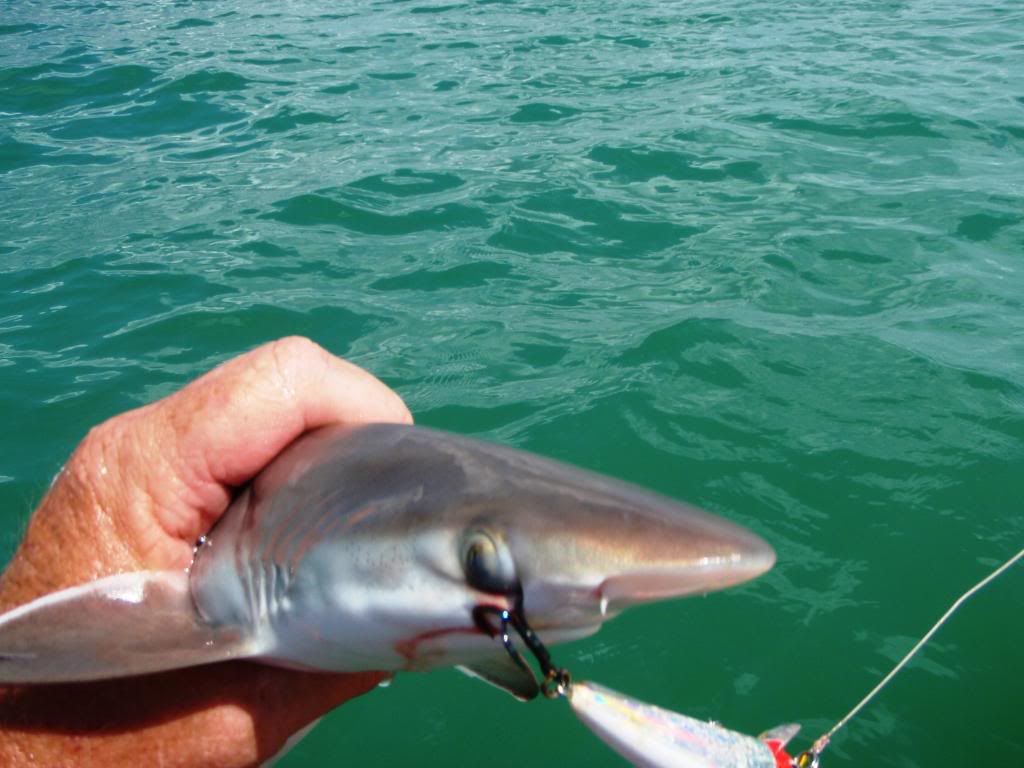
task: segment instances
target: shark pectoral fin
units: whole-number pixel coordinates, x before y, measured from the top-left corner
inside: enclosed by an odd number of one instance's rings
[[[536,697],[540,691],[539,686],[529,667],[516,663],[509,655],[502,653],[502,655],[468,665],[458,666],[459,670],[472,677],[478,678],[508,692],[521,701],[528,701]]]
[[[95,680],[161,671],[251,655],[250,645],[239,628],[216,628],[204,623],[193,607],[187,572],[157,571],[120,574],[50,594],[0,615],[0,683],[41,683]]]

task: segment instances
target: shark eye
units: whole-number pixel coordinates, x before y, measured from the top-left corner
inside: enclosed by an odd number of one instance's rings
[[[519,586],[511,553],[505,544],[485,531],[475,530],[466,535],[463,551],[463,567],[468,584],[479,591],[495,594],[507,594],[515,592]]]

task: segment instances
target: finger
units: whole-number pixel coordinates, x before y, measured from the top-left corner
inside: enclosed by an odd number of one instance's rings
[[[247,481],[302,432],[331,423],[412,422],[411,414],[398,396],[368,372],[333,355],[306,338],[290,337],[266,344],[219,367],[157,404],[149,415],[164,434],[164,446],[173,446],[176,471],[188,505],[200,512],[200,521],[182,520],[181,534],[190,539],[210,525],[227,508],[232,488]]]

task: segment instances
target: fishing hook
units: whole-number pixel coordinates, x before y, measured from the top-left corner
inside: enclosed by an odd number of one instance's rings
[[[505,649],[517,666],[529,670],[529,666],[514,644],[509,631],[510,626],[514,629],[537,660],[544,677],[540,685],[542,693],[549,699],[567,695],[571,682],[571,676],[567,669],[555,666],[549,652],[540,639],[528,624],[521,608],[521,601],[517,601],[516,607],[511,610],[490,606],[477,606],[473,612],[475,622],[479,628],[492,636],[499,636]],[[500,623],[500,631],[487,619],[488,615],[495,617]]]

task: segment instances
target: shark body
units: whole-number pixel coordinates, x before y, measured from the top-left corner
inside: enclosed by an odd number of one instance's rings
[[[457,665],[527,700],[538,693],[533,677],[513,661],[479,619],[479,610],[521,609],[547,645],[586,636],[629,605],[723,588],[751,578],[772,567],[775,552],[758,536],[723,519],[635,487],[518,450],[419,427],[380,424],[360,427],[325,427],[303,436],[279,455],[242,492],[200,545],[189,570],[120,574],[45,596],[0,616],[0,683],[37,683],[99,679],[146,673],[236,658],[250,658],[274,665],[334,671],[417,670]]]

